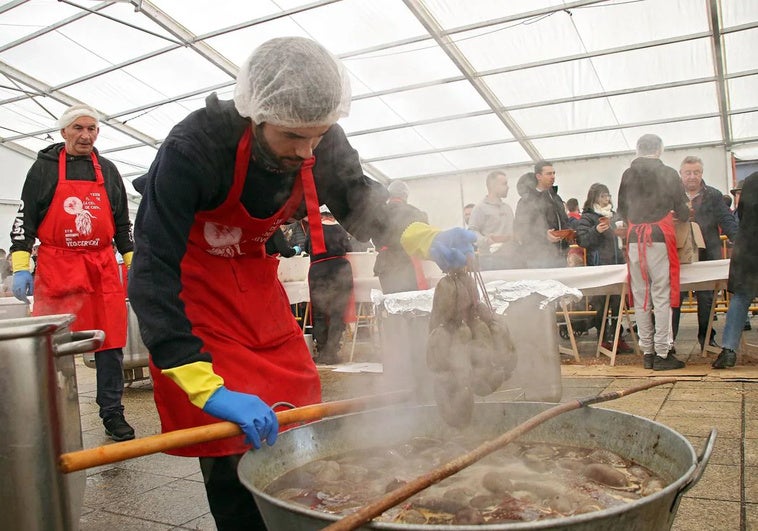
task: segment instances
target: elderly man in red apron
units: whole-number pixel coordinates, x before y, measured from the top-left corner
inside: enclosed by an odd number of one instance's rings
[[[278,259],[266,255],[263,244],[282,223],[308,215],[314,254],[326,252],[318,207],[324,203],[348,232],[362,241],[378,235],[395,235],[409,253],[436,260],[443,269],[464,264],[466,255],[473,252],[474,234],[459,228],[442,231],[411,219],[390,219],[385,209],[386,189],[362,174],[360,160],[336,122],[349,111],[350,87],[343,67],[330,53],[314,41],[295,37],[274,39],[259,46],[243,64],[237,78],[234,101],[220,101],[214,94],[207,98],[206,105],[175,126],[162,145],[147,175],[134,181],[143,196],[135,227],[136,251],[129,287],[130,299],[140,321],[141,335],[150,352],[156,402],[164,431],[228,420],[239,424],[245,434],[236,438],[184,448],[173,453],[199,457],[211,511],[219,529],[261,529],[264,525],[251,496],[237,478],[236,465],[246,450],[275,442],[279,426],[271,406],[284,401],[300,406],[321,401],[319,376],[277,276]]]
[[[644,368],[658,371],[682,368],[685,364],[669,353],[670,345],[671,308],[680,305],[679,274],[680,266],[676,246],[673,219],[688,219],[689,215],[686,193],[677,171],[663,164],[660,158],[663,151],[663,142],[657,135],[645,134],[637,142],[637,158],[632,161],[630,168],[623,173],[618,194],[618,214],[628,227],[627,234],[627,265],[629,273],[632,298],[638,327],[639,345],[643,352]]]
[[[123,392],[123,348],[126,342],[127,316],[125,297],[113,248],[114,241],[128,267],[134,254],[126,193],[122,179],[114,164],[100,155],[94,147],[100,129],[97,111],[86,105],[73,105],[58,120],[65,143],[54,144],[42,150],[29,171],[22,191],[21,204],[11,232],[14,296],[28,303],[27,296],[34,295],[33,316],[69,313],[77,314],[71,330],[101,329],[106,336],[100,351],[95,353],[97,388],[96,399],[107,435],[117,441],[134,439],[134,430],[125,420],[121,401]],[[34,281],[30,271],[30,254],[36,238],[40,240]]]

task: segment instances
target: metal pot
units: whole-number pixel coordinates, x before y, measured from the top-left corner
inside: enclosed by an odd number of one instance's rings
[[[82,443],[75,364],[72,355],[98,349],[106,336],[101,330],[70,332],[69,327],[75,315],[60,315],[4,320],[0,321],[0,371],[3,375],[3,383],[0,387],[0,456],[0,511],[3,528],[30,531],[54,531],[78,529],[86,477],[84,472],[64,475],[58,471],[58,458],[61,453],[82,449]]]
[[[592,448],[604,448],[647,467],[670,482],[666,489],[623,506],[580,515],[534,522],[499,524],[486,527],[493,530],[509,530],[540,529],[582,531],[670,529],[682,495],[699,480],[709,459],[715,439],[713,430],[702,454],[698,457],[691,445],[682,435],[656,422],[634,415],[607,410],[585,407],[561,415],[539,426],[521,439]],[[445,439],[450,431],[438,414],[434,405],[359,413],[320,421],[284,432],[273,447],[247,453],[239,463],[238,474],[242,482],[253,494],[269,530],[318,530],[335,521],[337,517],[278,499],[262,492],[269,483],[287,471],[311,461],[353,450],[400,442],[412,436],[428,436]],[[513,402],[509,403],[477,403],[472,424],[477,435],[493,438],[554,405],[542,403]],[[364,528],[425,531],[436,529],[477,531],[483,527],[470,525],[451,526],[383,523],[373,523]]]

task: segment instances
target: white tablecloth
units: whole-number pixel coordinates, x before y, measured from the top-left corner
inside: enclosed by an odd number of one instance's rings
[[[604,266],[540,269],[526,269],[487,271],[481,272],[485,283],[497,280],[515,281],[520,280],[543,280],[550,279],[558,281],[569,287],[580,289],[585,296],[613,294],[620,294],[627,277],[626,264]],[[728,280],[729,260],[717,260],[681,265],[681,290],[697,290],[716,289],[720,282]],[[360,277],[354,279],[355,298],[357,302],[370,302],[370,289],[380,289],[378,277]],[[283,282],[283,284],[291,303],[309,301],[307,281]],[[429,278],[431,285],[435,285],[439,277]]]

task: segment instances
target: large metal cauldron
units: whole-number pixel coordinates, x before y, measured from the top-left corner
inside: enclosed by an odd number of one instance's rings
[[[520,439],[594,448],[605,448],[649,468],[671,483],[663,490],[624,506],[570,517],[534,522],[486,526],[492,530],[515,530],[534,529],[600,531],[610,530],[641,531],[670,529],[682,495],[698,481],[709,459],[715,438],[713,431],[702,454],[698,457],[690,444],[683,436],[660,424],[637,416],[603,409],[583,408],[561,415],[541,425]],[[317,422],[282,433],[274,446],[261,451],[248,452],[239,463],[238,472],[240,479],[253,494],[270,531],[300,531],[321,529],[335,521],[336,517],[275,498],[261,491],[273,480],[287,471],[310,461],[353,450],[402,441],[412,436],[424,435],[445,439],[451,432],[436,412],[436,406],[419,406],[352,414]],[[473,423],[477,434],[493,438],[555,404],[518,402],[514,403],[477,403]],[[452,526],[380,523],[372,523],[366,529],[480,531],[484,527],[471,525]]]
[[[82,449],[82,443],[76,374],[73,354],[96,350],[102,345],[104,334],[101,330],[70,332],[69,327],[76,316],[66,315],[0,320],[0,371],[3,375],[3,382],[0,386],[0,518],[0,529],[34,531],[57,531],[78,529],[86,478],[84,471],[64,476],[57,468],[59,454]]]

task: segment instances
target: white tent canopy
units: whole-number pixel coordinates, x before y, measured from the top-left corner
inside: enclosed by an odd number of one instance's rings
[[[238,66],[257,45],[275,36],[298,35],[316,39],[341,58],[350,73],[353,91],[352,114],[341,121],[368,174],[383,179],[463,175],[496,167],[523,166],[542,158],[556,161],[610,156],[631,152],[640,133],[657,132],[669,147],[719,146],[729,151],[754,151],[758,138],[758,2],[751,0],[226,0],[156,0],[106,1],[0,0],[0,144],[33,159],[37,151],[60,138],[54,122],[68,105],[80,102],[95,106],[104,117],[97,146],[129,180],[144,173],[173,125],[202,104],[211,91],[229,99]]]

